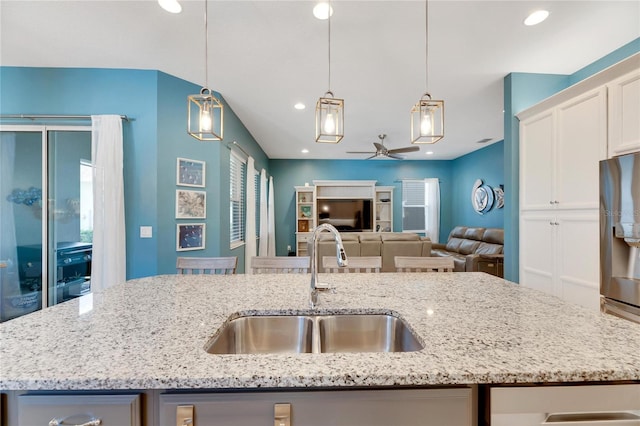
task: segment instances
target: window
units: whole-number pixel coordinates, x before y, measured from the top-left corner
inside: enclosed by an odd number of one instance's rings
[[[431,238],[433,242],[438,242],[439,216],[439,185],[437,179],[426,179],[422,180],[402,180],[402,228],[403,232],[411,232],[422,233]]]
[[[233,151],[231,151],[230,158],[230,247],[234,248],[244,244],[245,212],[245,196],[246,188],[245,179],[246,161]]]

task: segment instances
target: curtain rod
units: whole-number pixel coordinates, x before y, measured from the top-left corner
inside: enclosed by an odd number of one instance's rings
[[[227,146],[230,150],[232,147],[233,146],[239,149],[245,156],[250,157],[250,154],[249,154],[235,141],[228,143]]]
[[[19,114],[14,115],[0,115],[0,119],[28,119],[32,120],[47,119],[91,119],[91,115],[37,115]],[[134,120],[125,115],[120,115],[121,119],[128,122]]]

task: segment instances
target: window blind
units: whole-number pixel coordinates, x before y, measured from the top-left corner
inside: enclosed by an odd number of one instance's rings
[[[245,179],[246,161],[233,151],[231,151],[230,158],[230,244],[232,248],[244,243],[245,213],[245,196],[246,188]]]

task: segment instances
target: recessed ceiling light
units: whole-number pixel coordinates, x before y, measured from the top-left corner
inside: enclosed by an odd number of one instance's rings
[[[158,4],[165,10],[171,13],[172,13],[176,14],[181,12],[182,11],[182,7],[181,6],[177,0],[158,0]]]
[[[305,148],[306,149],[302,149],[301,152],[302,153],[304,154],[309,153],[309,150]]]
[[[326,2],[320,2],[315,5],[313,9],[313,13],[316,18],[321,20],[325,20],[329,18],[329,16],[333,16],[333,8]]]
[[[424,153],[427,155],[432,155],[435,153],[432,151],[428,151]]]
[[[304,104],[300,102],[299,102],[294,105],[294,108],[298,110],[302,110],[306,108],[305,104]]]
[[[532,13],[524,20],[524,24],[528,26],[531,26],[536,25],[544,21],[549,16],[549,12],[546,10],[539,10]]]

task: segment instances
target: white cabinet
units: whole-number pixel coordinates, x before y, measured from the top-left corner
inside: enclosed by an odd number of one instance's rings
[[[544,212],[526,212],[521,216],[520,227],[520,280],[521,284],[559,297],[567,301],[595,310],[599,310],[599,217],[597,212],[585,210],[559,210]]]
[[[110,426],[138,426],[142,424],[140,395],[136,394],[118,395],[113,394],[97,395],[24,394],[17,397],[17,410],[18,418],[17,425],[22,426],[47,425],[58,424],[62,425],[77,424],[82,424]]]
[[[598,173],[599,161],[607,158],[606,88],[602,87],[586,93],[523,121],[520,130],[521,147],[520,152],[521,210],[552,209],[556,208],[571,209],[598,208]]]
[[[640,70],[635,70],[607,84],[608,92],[609,130],[609,157],[640,151]]]
[[[315,186],[295,186],[296,215],[296,256],[307,256],[307,242],[311,232],[315,226]]]
[[[607,158],[607,122],[606,87],[602,86],[580,94],[523,120],[520,127],[520,283],[590,308],[599,309],[599,161]]]
[[[376,232],[393,232],[393,191],[394,187],[390,186],[377,186],[375,189],[376,196],[375,201],[375,216],[376,224],[375,228]]]
[[[459,388],[455,389],[369,390],[334,391],[267,392],[224,393],[214,394],[160,394],[160,408],[159,425],[176,425],[176,413],[179,406],[193,406],[194,421],[193,426],[213,425],[222,426],[281,424],[295,426],[366,426],[387,425],[409,426],[413,425],[430,426],[454,426],[476,425],[476,417],[474,399],[474,390],[470,388]],[[286,404],[290,414],[288,418],[279,415],[276,422],[275,404]]]

